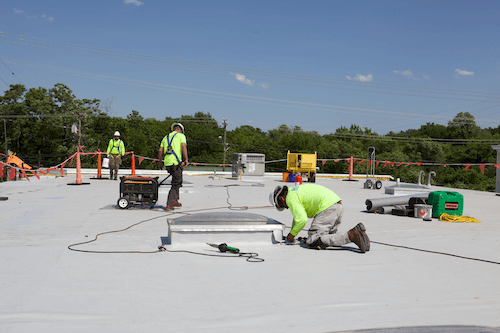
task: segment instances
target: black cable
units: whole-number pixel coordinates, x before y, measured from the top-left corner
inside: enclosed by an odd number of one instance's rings
[[[132,228],[133,227],[146,222],[163,217],[163,215],[138,222],[127,227],[123,229],[105,232],[100,233],[96,235],[94,239],[89,241],[73,244],[69,245],[67,249],[74,251],[88,253],[144,253],[149,253],[147,254],[160,252],[160,249],[159,249],[155,251],[100,251],[84,250],[76,249],[72,248],[72,247],[91,243],[97,240],[97,239],[100,235],[104,235],[106,234],[122,232]]]
[[[500,265],[500,262],[491,261],[487,260],[468,257],[447,253],[435,251],[426,250],[415,248],[405,246],[389,244],[380,242],[372,241],[370,241],[370,243],[374,243],[376,244],[388,246],[401,248],[418,251],[437,254],[450,256],[455,257],[462,259],[472,260],[484,262],[494,264]]]
[[[496,264],[500,265],[500,262],[491,261],[487,260],[468,257],[452,254],[442,252],[427,250],[409,247],[406,246],[396,245],[385,243],[370,240],[370,244],[371,243],[388,246],[395,247],[424,252],[437,254],[450,256],[455,257],[462,259],[464,259],[478,261],[494,264]],[[291,227],[287,226],[284,227],[287,228],[291,229]],[[308,231],[307,229],[303,229],[301,230]]]
[[[163,217],[165,216],[164,215],[159,216],[138,222],[127,227],[123,229],[105,232],[97,234],[93,240],[69,245],[67,249],[78,252],[93,253],[155,253],[160,252],[160,250],[154,251],[97,251],[85,250],[75,249],[71,247],[92,243],[97,240],[98,237],[105,234],[122,232],[132,228],[133,227],[146,222]],[[189,215],[190,212],[210,210],[211,209],[216,209],[227,208],[225,207],[218,207],[216,208],[194,210],[186,212],[181,212],[167,213],[167,215],[171,215],[179,213]]]
[[[140,221],[123,229],[105,232],[100,233],[95,236],[95,238],[89,241],[69,245],[68,249],[73,251],[87,253],[114,254],[128,254],[132,253],[145,254],[149,254],[161,252],[165,251],[175,253],[175,252],[182,253],[186,253],[207,256],[218,257],[235,258],[242,257],[247,258],[246,261],[249,262],[262,262],[266,260],[258,257],[258,253],[251,252],[247,253],[241,252],[236,255],[209,254],[191,251],[183,250],[169,250],[162,245],[158,247],[158,250],[154,251],[105,251],[83,250],[72,248],[75,246],[87,244],[91,243],[97,240],[100,235],[122,232],[140,224],[154,220],[165,216],[163,215]],[[226,208],[230,207],[214,207],[216,208],[201,209],[184,212],[180,212],[168,213],[167,215],[179,214],[184,214],[188,215],[193,212],[211,210]]]

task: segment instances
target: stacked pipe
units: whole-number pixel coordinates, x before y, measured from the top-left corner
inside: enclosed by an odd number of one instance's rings
[[[385,198],[367,199],[365,202],[368,212],[374,212],[386,214],[390,214],[395,207],[399,205],[405,206],[409,204],[410,198],[415,198],[428,199],[428,193],[415,193],[415,194],[399,196],[393,196]]]

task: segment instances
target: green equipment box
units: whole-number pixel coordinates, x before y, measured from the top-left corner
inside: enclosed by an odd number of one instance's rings
[[[429,192],[428,204],[433,206],[432,213],[432,217],[438,218],[444,213],[451,215],[455,214],[458,216],[462,216],[463,212],[463,195],[459,193],[455,192],[441,191],[435,191],[430,193]]]

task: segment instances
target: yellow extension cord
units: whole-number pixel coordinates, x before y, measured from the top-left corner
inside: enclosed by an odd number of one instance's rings
[[[481,221],[469,216],[457,216],[456,214],[450,215],[446,213],[443,213],[439,218],[440,221],[449,222],[454,222],[473,223],[480,223]]]

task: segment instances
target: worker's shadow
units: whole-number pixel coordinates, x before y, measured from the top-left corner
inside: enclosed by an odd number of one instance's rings
[[[334,246],[313,248],[309,247],[309,245],[304,242],[300,244],[301,247],[309,250],[320,251],[318,250],[326,251],[324,250],[331,251],[349,251],[357,253],[361,253],[359,249],[357,248],[346,246]]]

